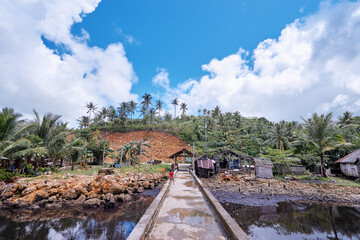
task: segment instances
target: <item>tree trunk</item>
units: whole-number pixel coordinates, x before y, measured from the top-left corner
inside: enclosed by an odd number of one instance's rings
[[[323,177],[327,177],[324,167],[323,154],[324,153],[320,153],[320,164],[321,174]]]

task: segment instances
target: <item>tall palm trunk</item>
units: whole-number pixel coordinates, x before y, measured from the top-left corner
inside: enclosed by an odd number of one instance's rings
[[[320,156],[320,163],[321,167],[320,165],[321,171],[321,175],[325,177],[327,177],[326,173],[324,169],[324,163],[323,156],[324,158],[323,154],[324,155],[321,151]]]

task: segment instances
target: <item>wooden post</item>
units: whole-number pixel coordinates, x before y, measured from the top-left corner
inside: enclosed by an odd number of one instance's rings
[[[142,151],[142,141],[140,141],[140,150],[139,159],[138,172],[139,174],[140,170],[141,159]]]
[[[114,145],[113,143],[114,146],[113,157],[113,167],[115,167],[115,154],[116,144],[114,141]]]
[[[120,169],[121,167],[123,156],[123,147],[122,145],[121,153],[120,164]]]

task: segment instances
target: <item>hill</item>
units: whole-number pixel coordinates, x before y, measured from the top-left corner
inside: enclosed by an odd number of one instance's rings
[[[109,140],[112,148],[114,148],[114,142],[115,144],[115,149],[117,149],[129,142],[135,140],[135,141],[144,140],[146,144],[152,146],[152,159],[155,160],[167,161],[171,160],[168,157],[174,153],[184,148],[191,150],[191,148],[188,143],[170,134],[162,132],[151,130],[153,131],[140,131],[118,132],[114,132],[108,133],[107,139]],[[147,149],[148,153],[146,158],[141,161],[146,161],[150,160],[151,156],[151,147]]]

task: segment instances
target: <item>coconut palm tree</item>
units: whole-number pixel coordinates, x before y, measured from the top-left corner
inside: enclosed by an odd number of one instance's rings
[[[147,112],[150,106],[151,105],[152,105],[151,101],[152,97],[150,94],[145,93],[142,98],[143,98],[143,102],[142,100],[141,104],[146,110]]]
[[[218,106],[216,106],[212,111],[212,117],[214,118],[218,118],[221,113],[220,107]]]
[[[79,124],[79,126],[81,129],[84,128],[89,127],[89,122],[90,124],[89,117],[85,116],[82,116],[78,119],[77,120]]]
[[[108,109],[106,107],[102,107],[98,114],[99,114],[100,118],[101,121],[105,123],[106,126],[106,120],[108,113]]]
[[[182,111],[182,115],[185,115],[187,110],[188,110],[187,105],[186,103],[181,103],[180,108]]]
[[[91,113],[94,113],[95,115],[97,108],[96,104],[92,103],[94,102],[90,102],[86,104],[86,108],[88,109],[87,113],[89,113],[89,119],[91,122]]]
[[[123,120],[126,120],[127,117],[129,112],[129,107],[127,102],[121,102],[120,104],[119,102],[119,107],[117,108],[118,112],[119,118]]]
[[[338,117],[339,121],[339,123],[340,127],[344,127],[352,124],[352,120],[353,118],[352,113],[351,113],[347,111],[345,112],[344,112],[342,116]]]
[[[176,107],[179,103],[176,97],[172,102],[171,104],[174,105],[174,120],[176,117]]]
[[[149,112],[150,122],[150,127],[151,129],[152,125],[156,112],[157,111],[153,108],[151,108]]]
[[[281,150],[289,150],[291,147],[291,145],[289,141],[287,132],[286,131],[285,123],[283,120],[282,122],[274,124],[270,129],[268,137],[268,140],[264,142],[264,143]]]
[[[107,112],[107,116],[111,121],[115,121],[114,120],[117,114],[115,108],[113,106],[109,106]]]
[[[78,139],[71,140],[66,146],[66,148],[67,158],[70,160],[71,164],[71,170],[74,170],[74,167],[75,165],[85,153],[87,143],[86,142],[86,141],[80,138],[76,138]]]
[[[306,142],[313,146],[320,156],[320,160],[321,174],[326,177],[326,174],[324,170],[324,156],[325,152],[330,150],[340,145],[346,144],[341,135],[337,135],[335,124],[332,120],[332,113],[325,114],[319,115],[314,113],[311,118],[307,119],[302,118],[305,123],[303,132],[300,136],[301,139]]]
[[[159,117],[160,119],[161,112],[163,109],[163,102],[160,100],[157,101],[155,107],[156,105],[156,109],[159,113]]]
[[[135,112],[137,108],[137,103],[134,101],[132,100],[128,102],[128,110],[131,116],[131,121],[132,119],[132,117]]]

